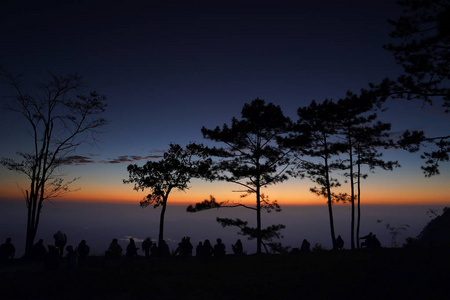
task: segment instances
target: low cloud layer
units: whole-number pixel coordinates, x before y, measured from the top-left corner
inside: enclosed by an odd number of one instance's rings
[[[136,156],[132,155],[130,156],[126,155],[124,156],[120,156],[116,158],[109,159],[105,161],[101,161],[101,163],[116,164],[125,163],[129,163],[137,161],[145,160],[150,159],[159,159],[163,157],[164,156],[158,155],[140,156]]]
[[[109,158],[105,160],[96,161],[94,158],[96,156],[100,156],[97,154],[89,154],[87,155],[77,155],[69,156],[65,158],[65,164],[68,165],[77,165],[75,166],[83,165],[100,163],[107,164],[111,164],[130,163],[143,160],[154,159],[159,159],[163,157],[162,155],[151,155],[145,156],[131,155],[127,155],[119,156],[116,158]]]

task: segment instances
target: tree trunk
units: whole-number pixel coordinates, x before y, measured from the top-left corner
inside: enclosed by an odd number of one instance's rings
[[[161,249],[162,243],[164,239],[163,237],[164,235],[164,220],[167,203],[167,200],[168,196],[164,196],[162,208],[160,216],[159,234],[158,241],[158,248]]]
[[[354,188],[353,159],[352,147],[351,138],[349,138],[349,155],[350,175],[351,195],[350,202],[351,200],[351,250],[355,250],[355,217]]]
[[[256,202],[257,212],[257,254],[259,255],[262,253],[261,248],[262,243],[261,230],[261,203],[260,194],[259,179],[258,177],[256,190],[257,196],[257,204]]]
[[[358,196],[357,201],[357,219],[356,238],[356,243],[358,250],[360,247],[359,237],[360,233],[360,222],[361,216],[360,197],[360,191],[361,171],[360,156],[360,152],[358,152],[358,171],[357,180],[358,178],[357,193]]]
[[[336,239],[334,227],[334,222],[332,206],[331,192],[329,174],[328,158],[326,156],[325,158],[325,169],[326,183],[327,195],[328,201],[327,201],[329,216],[330,227],[331,235],[333,250],[337,249],[336,243]]]

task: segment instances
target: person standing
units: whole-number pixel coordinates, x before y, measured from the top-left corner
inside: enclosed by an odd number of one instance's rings
[[[60,257],[62,257],[65,246],[67,242],[67,236],[63,233],[60,231],[59,231],[53,235],[55,242],[55,247],[57,247],[59,252]]]

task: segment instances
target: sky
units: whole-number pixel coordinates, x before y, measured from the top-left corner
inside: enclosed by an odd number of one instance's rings
[[[285,114],[295,120],[297,108],[307,106],[312,100],[337,99],[344,97],[347,90],[356,92],[387,77],[395,78],[401,70],[390,53],[382,48],[383,44],[390,43],[389,33],[392,29],[386,19],[397,19],[402,10],[392,1],[154,1],[6,1],[0,3],[0,65],[13,74],[22,74],[22,81],[31,85],[48,80],[48,73],[60,75],[77,73],[83,77],[83,91],[94,90],[107,96],[107,109],[104,115],[110,122],[99,136],[98,142],[80,147],[76,154],[86,158],[86,164],[67,167],[63,171],[69,178],[80,177],[72,186],[79,191],[66,195],[65,200],[137,202],[144,196],[121,182],[128,177],[126,168],[129,163],[144,164],[147,158],[162,154],[172,142],[182,145],[192,142],[204,142],[200,130],[202,126],[212,128],[230,122],[233,117],[239,117],[243,105],[257,98],[279,105]],[[386,159],[398,160],[402,167],[392,172],[378,170],[363,182],[363,200],[372,204],[420,204],[429,203],[450,204],[450,166],[443,164],[440,176],[425,179],[420,169],[421,163],[419,155],[397,150],[385,152]],[[389,110],[380,116],[381,120],[392,123],[393,135],[407,128],[422,130],[437,135],[449,129],[450,119],[439,106],[425,107],[421,104],[399,100],[388,102]],[[16,152],[29,150],[30,142],[25,123],[12,111],[0,110],[0,157],[15,157]],[[233,184],[192,180],[190,190],[171,194],[170,203],[194,203],[214,196],[220,201],[239,199]],[[281,204],[324,204],[325,200],[308,192],[314,184],[308,180],[291,179],[264,192]],[[23,198],[19,186],[26,188],[25,177],[0,166],[0,199]],[[11,93],[5,81],[0,81],[0,95],[3,102]]]

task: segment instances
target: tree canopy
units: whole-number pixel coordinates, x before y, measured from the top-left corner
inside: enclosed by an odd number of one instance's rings
[[[244,106],[241,113],[241,119],[232,118],[231,125],[224,124],[213,129],[202,128],[203,137],[225,145],[220,147],[211,147],[206,150],[207,154],[216,158],[213,168],[215,175],[214,179],[234,183],[240,186],[244,197],[252,194],[256,195],[256,206],[251,208],[256,211],[257,217],[256,235],[257,243],[257,253],[261,253],[262,238],[261,209],[279,209],[278,203],[262,196],[261,188],[287,180],[287,167],[289,163],[289,151],[279,146],[279,138],[289,130],[290,120],[283,115],[280,107],[270,103],[266,104],[264,100],[256,99]],[[201,209],[217,207],[217,201],[211,205],[205,200]],[[221,224],[236,224],[227,221]],[[192,205],[190,211],[196,211]]]

